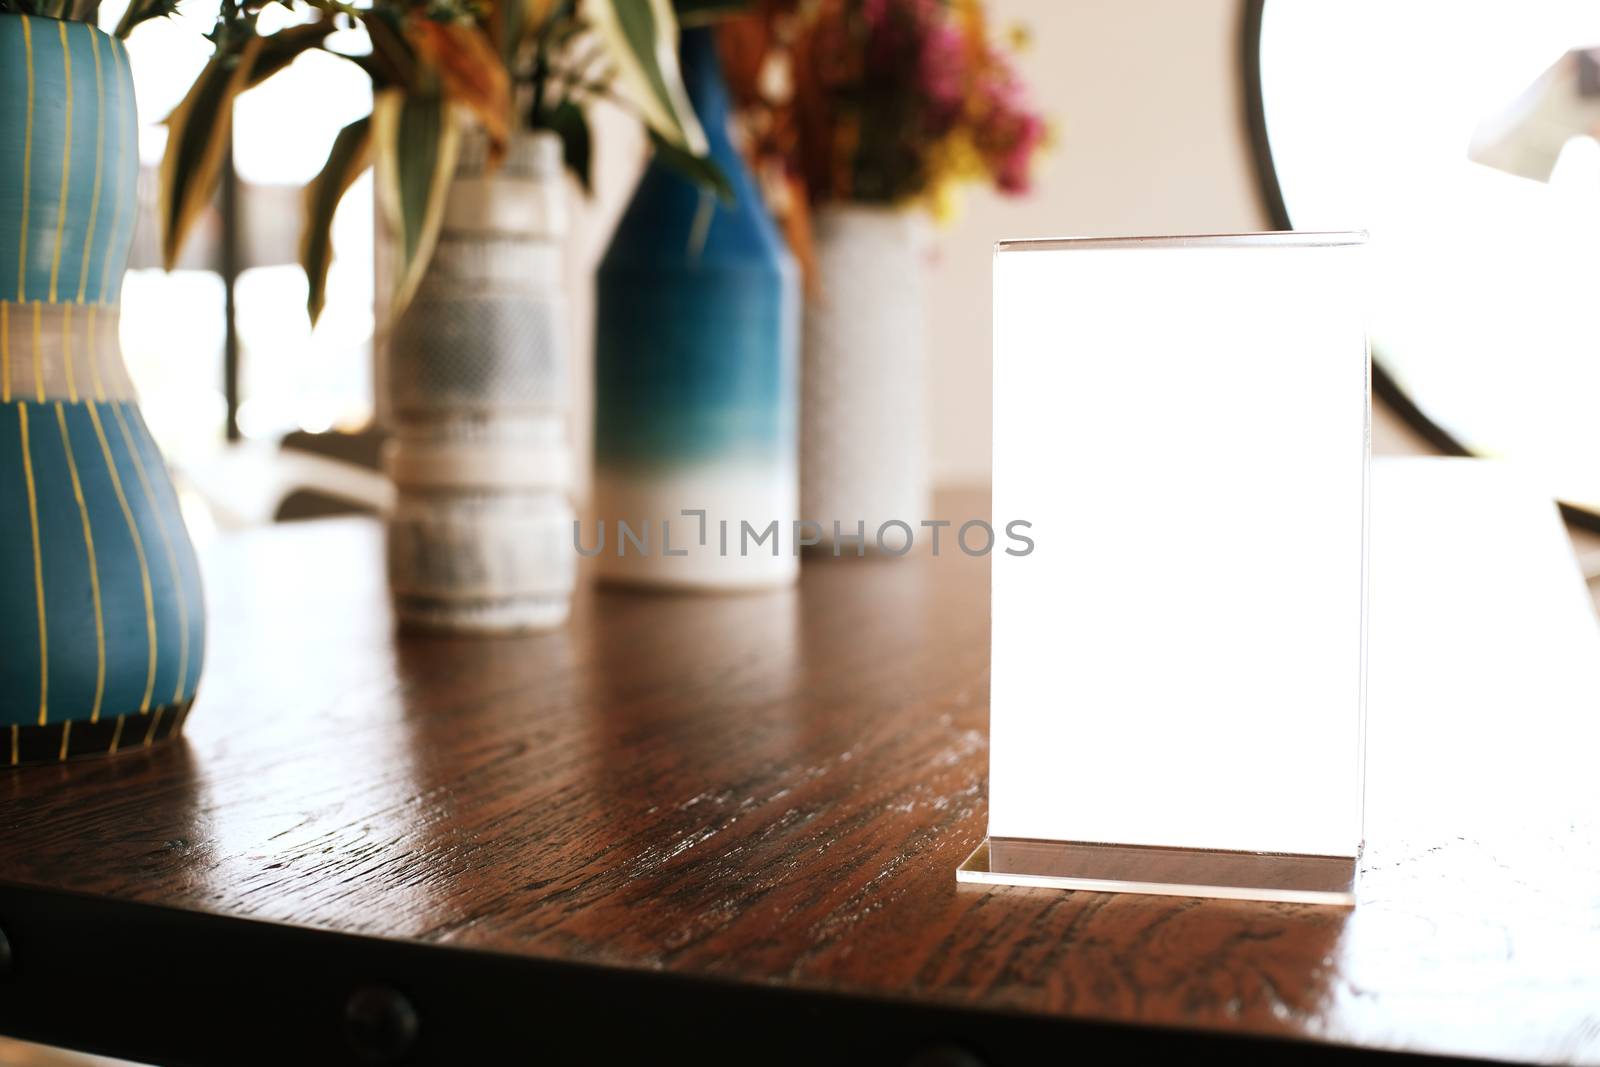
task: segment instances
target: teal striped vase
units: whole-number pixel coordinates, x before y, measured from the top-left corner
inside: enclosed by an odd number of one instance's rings
[[[180,734],[204,659],[204,617],[197,564],[165,466],[139,411],[118,345],[119,294],[136,215],[137,123],[128,56],[122,44],[85,23],[0,14],[0,511],[7,521],[0,525],[0,767],[117,753],[151,745]]]

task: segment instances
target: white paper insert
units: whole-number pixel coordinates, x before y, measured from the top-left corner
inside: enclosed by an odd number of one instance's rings
[[[997,527],[1018,518],[1032,522],[1033,554],[993,556],[990,835],[1000,837],[1350,856],[1360,847],[1365,511],[1368,421],[1367,354],[1359,278],[1360,236],[1258,236],[1172,242],[1044,242],[1004,245],[995,255],[994,517]]]

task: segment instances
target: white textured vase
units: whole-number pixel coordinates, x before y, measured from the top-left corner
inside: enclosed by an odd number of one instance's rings
[[[568,617],[577,561],[571,545],[570,362],[566,303],[562,280],[566,203],[560,142],[550,134],[517,134],[503,166],[490,172],[481,131],[464,136],[437,247],[413,300],[392,330],[386,379],[386,468],[396,487],[396,503],[387,523],[388,571],[397,612],[402,622],[458,631],[499,632],[553,627]]]
[[[901,209],[846,204],[821,207],[814,219],[817,286],[806,300],[803,333],[801,428],[801,513],[819,525],[824,542],[834,543],[837,522],[839,550],[853,553],[858,532],[870,551],[881,544],[892,552],[906,543],[904,530],[883,524],[898,521],[918,532],[918,522],[929,515],[927,349],[925,314],[926,221],[920,213]]]

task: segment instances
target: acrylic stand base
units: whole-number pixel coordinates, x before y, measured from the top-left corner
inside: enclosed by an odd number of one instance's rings
[[[1356,858],[1048,841],[1011,838],[987,838],[956,870],[957,881],[967,883],[1302,903],[1338,906],[1355,905]]]

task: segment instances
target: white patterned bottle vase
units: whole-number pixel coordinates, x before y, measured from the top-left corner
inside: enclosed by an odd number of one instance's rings
[[[562,276],[566,207],[560,143],[549,133],[517,134],[503,166],[490,170],[482,131],[465,133],[437,247],[413,300],[395,326],[389,349],[386,468],[396,487],[396,503],[387,520],[388,572],[397,613],[403,623],[458,631],[499,632],[559,626],[569,614],[577,557],[571,546],[570,367],[566,304]]]
[[[927,364],[928,348],[925,320],[925,220],[918,211],[842,203],[820,207],[814,219],[817,284],[806,300],[803,328],[801,427],[801,511],[804,518],[818,524],[824,543],[834,542],[837,522],[840,550],[853,553],[860,533],[869,551],[877,546],[880,528],[884,547],[893,550],[904,544],[904,530],[883,524],[899,520],[915,531],[929,509]]]

